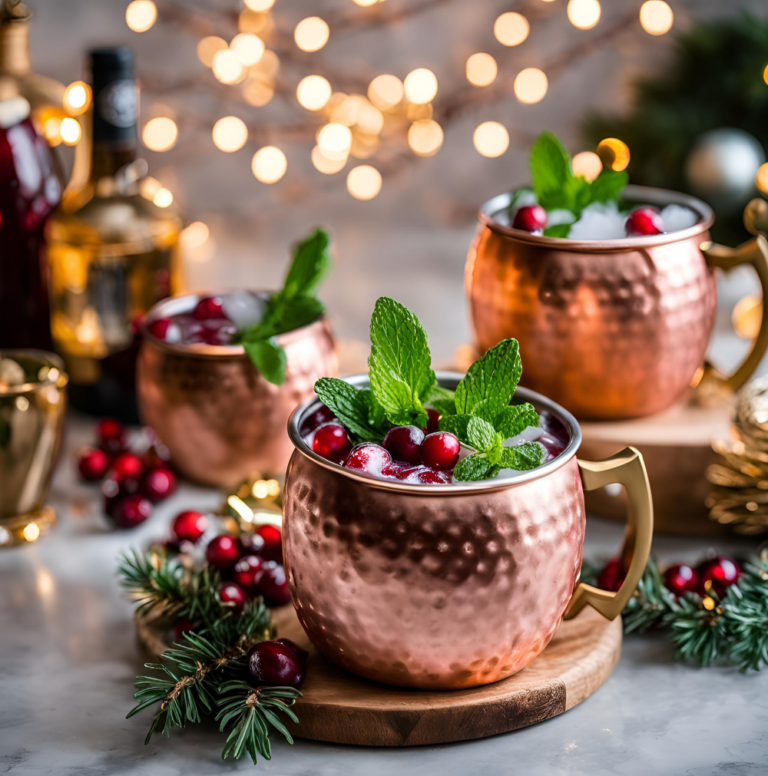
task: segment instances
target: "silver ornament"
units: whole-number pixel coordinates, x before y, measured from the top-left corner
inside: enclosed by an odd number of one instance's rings
[[[764,149],[755,137],[743,130],[732,128],[723,128],[706,132],[696,142],[687,159],[685,167],[686,176],[692,192],[709,202],[715,209],[724,212],[733,212],[741,209],[756,192],[755,177],[759,168],[766,160]]]

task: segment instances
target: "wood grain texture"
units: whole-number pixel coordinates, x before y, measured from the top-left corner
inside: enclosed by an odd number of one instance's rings
[[[682,402],[661,414],[629,421],[581,423],[583,442],[578,454],[582,460],[603,460],[629,445],[636,447],[644,457],[654,501],[654,530],[658,532],[680,535],[711,537],[728,535],[726,528],[710,520],[704,502],[711,488],[705,477],[706,468],[718,459],[711,447],[712,440],[729,438],[733,404],[727,401],[711,407]],[[584,494],[588,512],[599,516],[622,521],[626,519],[626,499],[623,492],[615,495],[604,488]]]
[[[545,651],[519,674],[490,685],[461,691],[431,692],[399,689],[366,681],[337,668],[318,654],[309,643],[291,606],[276,611],[274,617],[280,635],[292,639],[310,650],[307,677],[295,709],[301,724],[288,726],[296,737],[337,743],[372,746],[405,746],[444,743],[485,737],[522,728],[550,718],[569,710],[588,697],[608,678],[620,655],[622,640],[621,618],[610,623],[589,607],[572,620],[563,622]],[[137,621],[140,641],[155,654],[164,647],[162,636],[148,623]]]

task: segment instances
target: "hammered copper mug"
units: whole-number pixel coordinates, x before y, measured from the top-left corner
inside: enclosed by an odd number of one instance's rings
[[[759,252],[736,255],[719,250],[709,242],[709,231],[714,219],[711,208],[696,198],[664,190],[628,185],[625,195],[629,201],[663,207],[671,203],[689,207],[699,215],[695,226],[667,234],[606,241],[590,241],[549,238],[512,229],[509,220],[510,194],[496,196],[479,209],[480,225],[466,262],[466,286],[478,348],[484,352],[506,336],[518,339],[525,367],[521,383],[556,400],[582,419],[621,419],[645,416],[662,411],[682,397],[700,374],[716,317],[717,293],[713,268],[729,269],[743,263],[754,267],[765,292],[768,287],[768,260]],[[748,380],[768,348],[768,314],[764,313],[760,332],[749,355],[732,375],[725,377],[710,369],[707,376],[735,391]]]
[[[169,450],[175,467],[188,479],[207,485],[232,487],[256,472],[269,477],[283,474],[293,448],[285,429],[288,417],[296,406],[312,396],[315,381],[323,376],[337,374],[338,364],[335,343],[327,319],[323,316],[313,323],[276,337],[288,357],[285,381],[279,386],[270,383],[258,372],[241,345],[173,344],[151,336],[149,325],[156,319],[191,311],[203,295],[187,294],[161,301],[147,314],[142,331],[143,339],[137,363],[137,396],[142,422],[151,427]]]
[[[526,389],[518,389],[516,397],[552,414],[567,430],[570,440],[562,455],[538,468],[507,479],[430,486],[376,479],[330,462],[313,452],[300,435],[301,422],[320,406],[317,400],[305,403],[292,414],[288,431],[296,448],[289,465],[284,493],[284,556],[292,600],[302,626],[318,651],[342,668],[366,678],[393,685],[426,689],[458,689],[493,683],[524,669],[547,645],[564,617],[573,617],[589,604],[610,620],[618,616],[630,598],[645,568],[651,547],[653,508],[644,463],[639,453],[631,447],[602,462],[577,461],[581,432],[574,417],[549,399]],[[617,594],[579,583],[585,528],[584,491],[617,482],[626,485],[631,506],[625,551],[629,566],[626,578]],[[454,389],[462,375],[438,372],[439,384]],[[347,379],[359,387],[367,385],[367,375]]]

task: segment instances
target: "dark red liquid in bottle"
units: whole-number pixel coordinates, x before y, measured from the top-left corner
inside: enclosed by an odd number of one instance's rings
[[[51,350],[49,291],[44,232],[46,221],[61,199],[61,186],[51,149],[45,140],[36,130],[28,117],[8,127],[0,126],[0,348],[14,348],[29,347]]]

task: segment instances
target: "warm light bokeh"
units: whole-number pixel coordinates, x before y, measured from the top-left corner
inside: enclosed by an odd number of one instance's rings
[[[355,198],[361,200],[369,200],[375,198],[380,192],[382,185],[382,177],[379,171],[375,168],[369,165],[360,165],[350,170],[347,179],[347,187],[350,194]]]
[[[431,119],[425,119],[414,122],[409,129],[407,137],[408,143],[412,151],[418,155],[427,157],[436,154],[443,144],[444,132],[438,123]]]
[[[210,228],[203,222],[197,221],[188,225],[180,234],[180,241],[185,248],[197,248],[206,243],[210,235]]]
[[[273,6],[276,0],[245,0],[246,7],[252,11],[257,12],[264,12],[269,11]]]
[[[329,38],[330,30],[328,25],[324,20],[319,17],[308,17],[299,22],[296,27],[294,33],[294,38],[297,46],[302,50],[308,52],[314,52],[319,50],[325,46]]]
[[[265,51],[265,45],[262,39],[256,35],[249,33],[240,33],[233,38],[231,42],[230,47],[242,64],[247,67],[257,64],[261,59]]]
[[[760,166],[756,175],[756,187],[763,193],[768,193],[768,163],[765,163]]]
[[[600,157],[595,152],[585,151],[575,155],[572,160],[572,165],[573,171],[576,176],[582,176],[591,183],[599,175],[603,167]]]
[[[384,110],[390,110],[398,105],[402,100],[404,96],[404,87],[402,81],[396,76],[389,74],[383,74],[374,78],[371,82],[368,88],[368,96],[371,102],[378,108]]]
[[[267,184],[272,184],[277,182],[284,176],[287,169],[287,159],[283,151],[274,146],[265,146],[257,151],[253,157],[251,166],[254,176],[261,182]]]
[[[132,31],[140,33],[148,31],[153,26],[157,19],[158,12],[155,3],[150,0],[133,0],[126,9],[125,17],[127,25]]]
[[[438,88],[438,83],[435,74],[430,70],[426,68],[417,68],[409,73],[404,80],[403,86],[404,86],[405,95],[410,102],[416,104],[425,104],[431,102],[437,94]]]
[[[645,31],[652,35],[657,36],[665,34],[672,28],[674,21],[674,15],[672,10],[668,3],[663,0],[646,0],[641,7],[639,15],[641,25]]]
[[[626,169],[630,161],[630,151],[628,147],[624,142],[617,138],[606,138],[599,143],[597,147],[597,153],[601,160],[604,167],[617,171],[622,171]]]
[[[248,137],[248,130],[246,124],[240,118],[233,116],[228,116],[220,119],[215,123],[212,132],[213,141],[216,147],[220,150],[229,153],[235,152],[241,149],[247,141]]]
[[[525,104],[533,104],[542,100],[546,94],[548,89],[548,80],[546,74],[538,68],[530,67],[523,70],[516,76],[513,87],[515,95],[519,101]]]
[[[601,15],[601,7],[598,0],[569,0],[567,8],[567,15],[572,24],[579,29],[585,30],[593,28],[599,22]]]
[[[63,105],[67,112],[74,116],[80,115],[86,112],[90,105],[91,99],[91,90],[89,85],[82,81],[77,81],[72,83],[66,88],[63,101]]]
[[[168,208],[173,202],[174,198],[172,192],[166,188],[160,188],[155,194],[153,198],[153,203],[160,208]]]
[[[213,75],[222,83],[227,84],[235,84],[241,82],[246,77],[246,71],[241,61],[235,52],[228,48],[217,52],[213,55],[212,62]]]
[[[498,67],[495,59],[489,54],[480,52],[472,55],[467,59],[465,71],[467,80],[475,86],[482,87],[489,85],[495,80],[498,72]]]
[[[530,26],[527,20],[522,14],[515,12],[508,12],[500,15],[496,20],[494,24],[494,34],[498,41],[504,45],[510,47],[516,46],[525,41],[529,34],[530,30]]]
[[[80,124],[78,120],[74,118],[67,117],[62,120],[59,129],[59,133],[62,140],[66,145],[75,145],[82,138],[82,132]]]
[[[227,49],[228,45],[224,39],[216,36],[209,36],[200,40],[197,45],[197,55],[201,62],[207,67],[212,67],[214,57],[217,52]]]
[[[347,157],[352,143],[352,134],[350,129],[346,126],[339,123],[333,122],[325,125],[320,129],[317,135],[317,143],[323,154],[331,160],[338,161]]]
[[[152,151],[161,152],[167,151],[174,146],[178,137],[178,127],[173,119],[166,117],[156,117],[147,122],[142,131],[142,138],[144,145]]]
[[[481,155],[491,158],[495,158],[502,155],[507,149],[509,145],[509,134],[505,127],[500,123],[493,121],[487,121],[479,125],[475,130],[473,136],[473,142],[476,149]]]
[[[312,164],[319,172],[330,175],[340,172],[345,166],[347,162],[348,156],[342,158],[337,160],[329,159],[317,145],[312,148],[311,157]]]
[[[299,104],[307,110],[316,111],[320,110],[325,107],[331,97],[332,91],[331,86],[328,80],[322,76],[318,75],[308,75],[299,82],[296,93]]]

